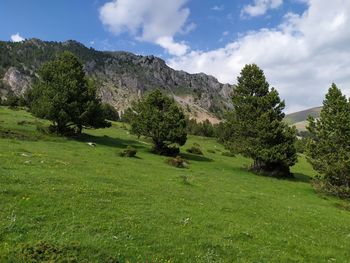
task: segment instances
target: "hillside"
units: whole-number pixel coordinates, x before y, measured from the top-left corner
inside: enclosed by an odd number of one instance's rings
[[[320,114],[322,107],[316,107],[314,108],[313,108],[297,112],[289,114],[288,113],[285,117],[285,120],[287,123],[295,125],[298,130],[302,131],[306,130],[307,120],[308,116],[313,116],[314,118],[318,118]]]
[[[222,116],[224,111],[232,107],[230,98],[233,86],[219,83],[216,78],[203,74],[189,74],[185,72],[171,69],[162,59],[152,56],[141,56],[125,52],[101,52],[85,46],[75,41],[59,42],[47,42],[36,39],[31,39],[19,43],[7,42],[0,42],[0,81],[0,96],[5,97],[9,92],[19,96],[30,87],[37,72],[43,63],[55,58],[57,54],[66,50],[72,52],[79,57],[84,64],[86,73],[95,80],[99,88],[99,93],[103,101],[112,105],[120,111],[125,110],[135,100],[152,89],[159,88],[174,98],[191,116],[200,120],[208,118],[214,121]]]
[[[285,117],[285,119],[288,123],[292,124],[300,122],[305,121],[307,120],[308,116],[312,116],[316,118],[318,118],[320,114],[322,107],[317,107],[313,108],[297,112],[289,114],[288,113]]]
[[[28,262],[39,257],[51,257],[47,262],[110,262],[318,262],[348,262],[350,255],[350,216],[348,203],[330,197],[318,196],[312,189],[308,179],[316,174],[302,157],[293,170],[296,175],[296,180],[280,180],[254,175],[244,169],[251,161],[238,156],[234,158],[221,155],[225,150],[215,140],[191,136],[181,152],[197,142],[204,150],[204,156],[182,154],[189,162],[189,169],[174,168],[165,163],[166,158],[149,153],[149,142],[131,135],[121,123],[114,123],[112,128],[97,130],[88,130],[86,136],[78,140],[41,133],[47,122],[33,117],[28,112],[0,107],[0,258],[0,262]],[[128,145],[132,145],[138,148],[137,158],[122,158],[117,154]],[[86,142],[95,142],[97,147],[90,147]]]

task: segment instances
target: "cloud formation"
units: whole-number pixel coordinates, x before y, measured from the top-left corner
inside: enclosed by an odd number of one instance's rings
[[[185,55],[170,59],[168,63],[171,67],[192,72],[204,72],[216,76],[220,81],[234,83],[243,66],[248,63],[257,63],[265,72],[269,82],[278,89],[282,97],[286,99],[287,111],[294,111],[321,104],[325,93],[332,82],[336,82],[341,89],[350,96],[350,32],[349,28],[350,22],[350,1],[344,0],[321,1],[317,0],[309,0],[307,10],[301,15],[290,13],[286,14],[283,22],[276,28],[262,30],[247,33],[224,47],[206,52],[202,51],[192,51]]]
[[[190,10],[184,6],[189,0],[113,0],[103,5],[100,9],[100,19],[109,31],[117,35],[126,32],[130,34],[140,41],[145,41],[157,44],[163,47],[172,55],[184,55],[189,48],[184,42],[176,42],[174,38],[176,34],[182,34],[187,33],[195,28],[195,24],[187,24],[187,20],[190,14]]]
[[[279,7],[283,4],[283,0],[254,0],[254,4],[247,5],[243,7],[243,8],[241,11],[241,16],[248,16],[252,17],[264,15],[269,9],[275,9]]]
[[[21,42],[25,40],[22,36],[21,37],[19,33],[17,33],[10,36],[11,40],[11,41],[16,42]]]
[[[222,5],[220,6],[216,5],[212,7],[211,10],[216,11],[223,11],[224,10],[224,6]]]

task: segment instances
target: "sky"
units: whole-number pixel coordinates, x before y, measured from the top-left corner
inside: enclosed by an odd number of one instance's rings
[[[0,40],[11,41],[20,41],[31,38],[54,41],[76,40],[94,49],[112,51],[119,50],[128,51],[142,55],[154,55],[163,58],[172,68],[193,73],[203,72],[215,76],[220,82],[235,84],[238,75],[245,64],[255,63],[263,69],[269,83],[279,91],[280,95],[286,102],[286,113],[321,105],[325,94],[332,83],[336,83],[346,95],[350,95],[350,0],[175,0],[13,0],[0,0]]]

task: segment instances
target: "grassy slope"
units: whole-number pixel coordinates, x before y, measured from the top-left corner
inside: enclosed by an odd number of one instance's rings
[[[339,262],[350,262],[350,212],[337,208],[338,200],[317,196],[307,181],[314,173],[303,157],[294,169],[298,179],[293,181],[279,180],[253,175],[243,169],[250,161],[240,157],[234,158],[222,156],[218,150],[216,154],[208,153],[208,149],[224,150],[213,140],[191,136],[188,145],[198,142],[205,150],[205,157],[186,155],[190,162],[190,169],[175,169],[164,163],[165,158],[148,153],[149,146],[140,142],[116,124],[111,129],[88,131],[93,136],[87,140],[97,142],[97,148],[88,147],[85,142],[52,137],[45,137],[35,141],[0,138],[0,261],[17,261],[21,246],[44,240],[68,249],[69,254],[79,249],[79,261],[85,259],[90,262],[105,261],[111,256],[122,261],[141,262],[301,262],[327,262],[335,260]],[[18,121],[36,121],[28,113],[0,108],[0,126],[22,131],[23,134],[36,135],[35,126],[30,124],[18,125]],[[139,149],[138,158],[121,158],[116,153],[130,143]],[[75,242],[75,248],[70,251],[71,242]]]
[[[289,114],[286,115],[285,120],[290,124],[300,123],[306,121],[309,115],[314,116],[312,117],[318,118],[320,114],[322,107],[317,107],[306,110],[297,112]]]

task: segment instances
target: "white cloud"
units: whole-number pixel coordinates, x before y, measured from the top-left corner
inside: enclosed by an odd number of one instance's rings
[[[216,5],[212,7],[211,10],[216,11],[223,11],[224,10],[224,6],[218,6]]]
[[[243,17],[247,15],[251,17],[253,17],[263,15],[270,9],[275,9],[279,7],[283,4],[283,0],[254,0],[254,4],[252,4],[244,6],[242,10],[241,11],[241,16],[243,16]]]
[[[16,42],[21,42],[25,40],[22,36],[21,37],[19,33],[17,33],[12,35],[11,36],[11,41]]]
[[[177,56],[181,56],[187,53],[187,52],[189,48],[186,44],[182,42],[180,43],[176,43],[173,39],[172,37],[161,37],[156,40],[156,43],[167,50],[168,50],[169,54]]]
[[[290,13],[286,15],[284,21],[277,28],[269,29],[262,29],[258,31],[246,33],[236,40],[219,49],[208,51],[191,51],[186,55],[169,60],[168,64],[174,68],[185,70],[189,72],[204,72],[216,76],[220,81],[234,83],[243,66],[248,63],[256,63],[264,70],[269,82],[279,90],[281,97],[286,99],[288,112],[321,104],[325,93],[332,82],[336,82],[341,89],[350,96],[350,29],[350,0],[335,0],[331,1],[309,0],[307,10],[301,15]]]
[[[117,35],[126,32],[132,35],[139,41],[145,41],[158,44],[167,50],[171,54],[178,55],[183,55],[188,48],[183,42],[177,43],[174,39],[176,34],[187,33],[195,28],[195,24],[187,24],[187,20],[190,14],[190,10],[184,6],[189,0],[113,0],[103,5],[100,9],[100,19],[105,26],[113,33]]]

